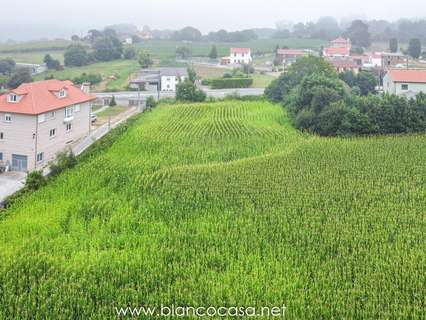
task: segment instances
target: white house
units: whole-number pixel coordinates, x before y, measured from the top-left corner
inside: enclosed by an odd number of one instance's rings
[[[180,82],[185,81],[188,77],[188,71],[184,68],[160,68],[156,69],[152,69],[142,70],[137,77],[129,82],[130,85],[139,85],[144,84],[145,89],[165,91],[173,92],[176,91],[176,85]]]
[[[24,84],[13,90],[0,96],[0,167],[14,171],[30,171],[43,168],[49,161],[54,159],[57,153],[89,133],[91,122],[90,118],[91,102],[97,98],[90,95],[87,87],[76,87],[69,81],[49,80]]]
[[[176,91],[176,85],[181,82],[187,79],[188,78],[188,74],[186,69],[184,68],[161,68],[160,70],[161,84],[161,91],[172,91],[172,92]]]
[[[223,57],[220,63],[224,65],[229,64],[233,64],[237,65],[242,64],[249,64],[252,62],[251,49],[249,48],[231,48],[230,51],[230,56],[228,57]]]
[[[385,76],[383,80],[383,89],[385,93],[400,95],[409,98],[413,97],[417,94],[421,92],[426,93],[426,70],[402,69],[390,69]]]

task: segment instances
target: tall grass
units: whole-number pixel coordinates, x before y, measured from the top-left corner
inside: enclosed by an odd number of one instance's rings
[[[293,130],[282,107],[264,102],[223,101],[215,103],[160,106],[152,112],[142,115],[128,130],[122,131],[108,149],[88,155],[72,170],[66,172],[47,186],[15,203],[0,224],[0,319],[98,319],[114,317],[114,308],[131,305],[232,306],[269,306],[286,304],[287,319],[421,319],[425,317],[426,246],[426,166],[426,139],[422,136],[388,137],[356,139],[325,139],[304,135]]]

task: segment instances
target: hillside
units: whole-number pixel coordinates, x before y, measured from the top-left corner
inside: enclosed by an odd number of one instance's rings
[[[262,102],[227,101],[195,105],[162,105],[150,113],[143,114],[109,149],[82,160],[76,168],[63,174],[48,186],[25,198],[8,210],[0,223],[0,319],[60,318],[65,319],[115,318],[114,307],[171,305],[210,306],[286,306],[286,319],[373,319],[404,318],[419,319],[425,317],[426,275],[426,138],[422,136],[340,139],[319,138],[299,133],[292,128],[284,111],[280,106]]]

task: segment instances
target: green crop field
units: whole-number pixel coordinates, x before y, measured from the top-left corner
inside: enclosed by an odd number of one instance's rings
[[[280,106],[262,102],[225,101],[213,103],[181,105],[161,105],[153,111],[140,115],[111,145],[83,157],[77,167],[64,173],[37,192],[25,196],[6,211],[0,225],[0,319],[111,319],[116,317],[114,307],[139,306],[287,306],[285,319],[426,319],[426,140],[425,135],[350,139],[316,137],[301,133],[292,128],[284,110]]]
[[[208,56],[209,53],[213,44],[217,46],[219,56],[224,56],[229,55],[229,49],[232,47],[241,47],[250,48],[254,54],[258,52],[265,53],[275,52],[274,51],[277,45],[281,46],[287,46],[291,48],[305,48],[318,49],[327,42],[314,39],[260,39],[246,42],[230,43],[218,43],[200,42],[186,43],[177,41],[163,40],[155,40],[145,41],[137,45],[140,48],[147,50],[155,57],[161,59],[168,59],[176,57],[176,47],[185,46],[191,48],[192,54],[194,56]]]
[[[104,62],[87,65],[87,66],[67,68],[61,71],[54,71],[50,70],[44,73],[35,76],[35,80],[43,80],[47,76],[53,75],[54,78],[62,80],[68,79],[72,80],[74,78],[79,76],[83,73],[92,74],[99,74],[105,79],[111,76],[116,76],[117,80],[106,80],[105,88],[111,90],[122,90],[126,89],[130,75],[141,68],[136,60],[114,60],[109,62]]]

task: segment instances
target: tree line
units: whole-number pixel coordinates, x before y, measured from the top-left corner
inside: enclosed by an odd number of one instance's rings
[[[295,127],[301,130],[324,136],[342,136],[426,132],[426,95],[422,93],[415,98],[410,100],[394,95],[376,95],[374,89],[376,81],[372,75],[367,73],[361,73],[357,75],[344,74],[339,76],[328,62],[321,58],[311,56],[301,58],[267,88],[265,94],[269,100],[282,103],[288,109],[289,115]]]

